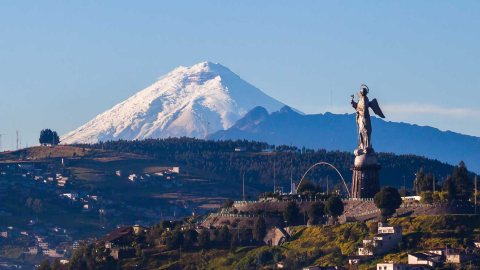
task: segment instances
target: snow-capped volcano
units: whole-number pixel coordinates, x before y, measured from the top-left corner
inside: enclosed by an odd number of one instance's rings
[[[244,80],[227,68],[217,63],[203,62],[190,67],[178,67],[168,74],[161,77],[157,82],[101,114],[77,129],[62,136],[61,140],[63,144],[94,142],[118,139],[130,140],[134,139],[175,137],[184,136],[203,138],[207,135],[207,117],[210,124],[208,128],[209,133],[229,128],[249,111],[257,106],[262,106],[270,112],[279,110],[284,104],[270,97]]]

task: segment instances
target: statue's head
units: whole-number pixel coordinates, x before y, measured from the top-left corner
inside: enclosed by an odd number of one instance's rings
[[[366,96],[368,92],[369,91],[365,88],[361,88],[360,94],[363,96]]]
[[[360,89],[360,93],[362,96],[366,96],[368,94],[369,90],[368,86],[364,84],[363,83],[360,87],[361,91]]]

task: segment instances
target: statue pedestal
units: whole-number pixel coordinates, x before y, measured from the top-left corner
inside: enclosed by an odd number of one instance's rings
[[[353,171],[351,194],[351,198],[372,198],[380,191],[379,178],[378,171],[382,168],[377,162],[375,155],[370,155],[364,154],[356,156],[354,164],[350,169]]]

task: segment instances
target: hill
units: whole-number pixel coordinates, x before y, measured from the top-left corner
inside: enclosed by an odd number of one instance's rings
[[[208,141],[190,138],[171,138],[167,139],[150,139],[139,141],[109,141],[89,146],[95,149],[105,149],[127,153],[139,154],[166,161],[173,161],[220,175],[226,182],[241,184],[244,172],[246,185],[257,187],[262,190],[273,190],[274,168],[275,166],[276,187],[283,186],[286,193],[290,191],[290,177],[293,176],[293,181],[297,183],[310,166],[320,161],[332,163],[340,172],[346,181],[351,181],[352,173],[350,167],[353,163],[354,157],[352,153],[336,151],[316,150],[279,145],[275,147],[276,151],[272,150],[273,146],[266,143],[251,141],[212,141]],[[434,174],[439,182],[445,180],[448,174],[453,174],[454,167],[438,161],[415,155],[397,155],[389,153],[378,153],[378,160],[382,167],[380,171],[380,185],[403,186],[405,176],[407,188],[412,187],[416,172],[423,168],[426,173]],[[326,190],[328,175],[330,187],[339,184],[343,185],[339,176],[334,170],[326,166],[320,166],[309,172],[306,178],[318,183]],[[245,152],[236,152],[235,147],[245,148]]]
[[[141,223],[150,226],[164,218],[179,219],[189,215],[194,211],[199,215],[214,211],[229,197],[237,196],[238,185],[223,185],[224,180],[215,174],[190,166],[131,153],[120,153],[116,151],[79,147],[57,146],[55,147],[34,147],[0,154],[0,188],[7,182],[6,195],[0,199],[0,212],[12,214],[7,217],[0,215],[0,227],[12,226],[26,229],[30,220],[38,220],[76,231],[75,236],[91,237],[93,233],[102,234],[120,224]],[[29,197],[33,200],[40,199],[43,205],[41,212],[36,212],[26,206]],[[154,173],[163,172],[175,166],[179,166],[181,170],[179,174],[172,175],[168,180],[166,176],[158,176]],[[48,181],[47,176],[55,179],[57,174],[69,179],[68,185],[59,186],[56,180]],[[78,201],[67,201],[60,194],[76,192],[79,196]],[[146,179],[135,183],[127,178],[133,173]],[[38,172],[18,168],[18,164],[33,165]],[[99,208],[110,211],[103,219],[99,217]],[[93,201],[90,196],[97,196],[103,199]],[[122,176],[117,176],[116,171],[122,171]],[[86,205],[92,209],[82,209]],[[259,192],[251,189],[251,193]],[[42,178],[35,179],[35,175]]]
[[[263,106],[270,111],[278,110],[283,104],[265,94],[257,88],[243,80],[229,69],[217,63],[203,62],[190,67],[179,67],[162,77],[155,83],[126,100],[118,104],[77,129],[62,136],[61,141],[65,144],[95,142],[116,139],[124,139],[128,140],[150,138],[161,138],[185,136],[203,138],[210,132],[227,129],[250,110],[257,106]]]
[[[355,115],[351,114],[338,115],[329,113],[309,115],[300,115],[288,107],[284,107],[277,112],[270,113],[261,106],[253,109],[229,129],[212,134],[209,138],[219,140],[250,140],[266,142],[273,145],[292,145],[314,149],[322,149],[352,152],[357,146]],[[383,152],[394,153],[398,155],[407,155],[411,154],[435,159],[452,164],[457,164],[462,160],[468,164],[473,171],[480,172],[480,166],[477,161],[480,157],[480,138],[461,134],[449,131],[441,131],[435,128],[401,123],[389,122],[372,116],[373,134],[372,132],[372,141],[373,146],[377,152]]]
[[[228,246],[215,245],[205,251],[197,247],[182,249],[181,258],[178,249],[169,251],[162,251],[161,246],[145,249],[145,256],[120,261],[120,265],[126,269],[133,269],[137,266],[152,269],[191,269],[201,268],[208,269],[276,269],[276,262],[283,261],[285,269],[298,269],[309,265],[332,266],[343,266],[348,268],[348,255],[355,255],[363,240],[377,234],[377,223],[352,223],[343,225],[327,226],[299,227],[292,228],[293,233],[290,239],[282,245],[277,247],[248,245],[236,248],[233,252],[228,250]],[[390,224],[394,226],[401,226],[403,233],[403,242],[387,254],[377,256],[373,260],[359,264],[357,269],[376,269],[376,264],[385,261],[407,262],[407,254],[435,248],[443,248],[447,245],[461,250],[472,249],[473,244],[467,239],[476,239],[479,235],[479,217],[472,215],[442,215],[440,216],[428,216],[391,219]],[[463,224],[478,224],[467,228]]]

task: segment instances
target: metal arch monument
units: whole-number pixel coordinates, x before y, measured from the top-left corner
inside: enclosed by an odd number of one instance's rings
[[[333,168],[338,173],[341,178],[343,182],[347,192],[350,197],[350,192],[343,177],[337,168],[331,164],[326,162],[318,162],[310,167],[304,174],[301,179],[296,189],[298,192],[298,189],[303,180],[310,170],[319,165],[327,165]]]

